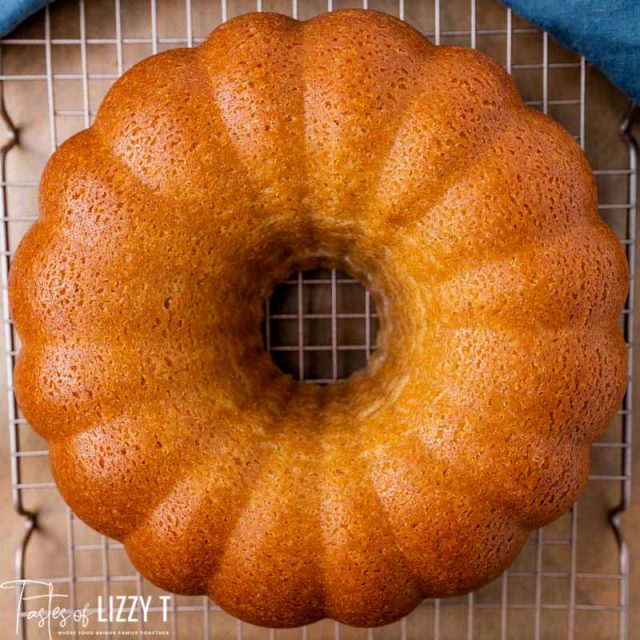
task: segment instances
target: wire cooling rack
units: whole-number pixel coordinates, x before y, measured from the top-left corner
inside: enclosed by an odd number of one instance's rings
[[[57,592],[68,594],[68,607],[77,608],[88,602],[94,615],[98,596],[163,593],[138,575],[129,563],[121,545],[90,530],[64,506],[49,475],[46,446],[29,427],[16,404],[11,382],[19,343],[7,311],[7,278],[13,252],[22,234],[37,215],[37,184],[47,156],[69,135],[91,124],[101,98],[114,80],[139,59],[170,47],[196,45],[217,23],[250,10],[275,10],[303,19],[324,11],[352,6],[381,9],[410,22],[437,43],[465,44],[488,51],[513,75],[527,103],[558,119],[586,149],[598,182],[601,214],[618,234],[627,251],[632,277],[631,293],[621,320],[629,350],[629,381],[624,402],[610,429],[593,448],[592,469],[587,488],[577,506],[556,522],[533,535],[512,567],[495,582],[468,596],[445,600],[427,600],[403,621],[377,630],[358,630],[325,621],[297,630],[265,630],[236,621],[205,598],[172,596],[166,622],[157,599],[147,621],[117,626],[140,638],[152,630],[173,638],[299,638],[320,639],[377,638],[501,638],[629,638],[629,569],[627,549],[618,524],[630,501],[633,290],[637,201],[637,148],[629,132],[634,108],[581,58],[568,52],[493,0],[390,0],[351,2],[303,0],[197,1],[58,0],[0,43],[1,118],[6,128],[0,166],[0,242],[12,490],[16,510],[25,520],[25,535],[16,553],[16,577],[53,583]],[[277,288],[266,308],[265,343],[278,364],[298,378],[324,383],[339,380],[363,365],[375,346],[377,320],[372,300],[356,280],[335,270],[294,274]],[[43,630],[25,616],[34,606],[23,605],[18,630],[20,638],[44,637]],[[73,637],[91,629],[72,625],[66,629]]]

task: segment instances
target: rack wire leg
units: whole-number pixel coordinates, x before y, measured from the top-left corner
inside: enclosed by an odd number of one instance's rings
[[[3,258],[1,264],[3,283],[7,283],[10,260],[8,249],[9,241],[9,229],[6,184],[6,158],[11,149],[19,143],[18,131],[7,111],[4,99],[4,85],[0,82],[0,119],[6,129],[6,138],[0,149],[0,214],[3,221],[0,227],[0,248]],[[25,519],[23,534],[15,553],[15,574],[17,580],[24,580],[24,563],[26,548],[37,525],[37,514],[25,508],[19,487],[20,481],[20,464],[17,456],[11,456],[12,499],[16,513]],[[18,409],[12,383],[15,357],[13,354],[7,361],[7,382],[9,390],[8,407],[10,450],[14,453],[18,448]],[[6,351],[15,354],[15,339],[9,322],[8,287],[3,287],[4,338]],[[25,619],[21,614],[18,623],[18,639],[22,640],[26,637]],[[22,600],[17,595],[20,615],[23,609]],[[2,66],[2,60],[0,56],[0,71]]]

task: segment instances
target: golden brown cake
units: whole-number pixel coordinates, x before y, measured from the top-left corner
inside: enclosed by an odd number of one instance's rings
[[[71,138],[52,156],[41,181],[41,217],[22,241],[11,268],[11,310],[23,344],[16,372],[16,391],[26,418],[50,443],[52,469],[63,496],[78,516],[103,534],[122,541],[135,566],[152,582],[177,593],[208,594],[223,608],[246,621],[269,626],[295,626],[327,616],[352,625],[381,625],[408,613],[424,597],[464,593],[493,579],[510,564],[531,530],[556,518],[574,502],[587,476],[590,446],[616,412],[625,384],[625,349],[618,322],[628,283],[626,258],[617,239],[597,215],[595,184],[584,155],[569,134],[548,118],[524,106],[509,76],[491,58],[463,47],[435,47],[408,25],[380,13],[344,10],[301,23],[276,14],[248,14],[220,26],[199,48],[167,51],[135,65],[109,91],[91,128]],[[296,382],[275,367],[260,339],[263,301],[287,273],[316,264],[343,268],[362,279],[373,293],[383,321],[377,351],[365,369],[343,383],[323,387]]]

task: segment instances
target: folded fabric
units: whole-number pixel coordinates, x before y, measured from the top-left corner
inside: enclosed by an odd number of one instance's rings
[[[504,4],[512,8],[516,13],[547,32],[566,47],[580,54],[605,73],[611,81],[636,101],[640,103],[640,0],[502,0]]]
[[[564,46],[582,55],[606,74],[610,80],[635,100],[640,102],[640,0],[502,0],[504,4],[510,7],[519,15],[548,32]],[[47,4],[51,0],[0,0],[0,37],[6,35],[26,18]]]
[[[23,21],[28,17],[46,5],[51,0],[0,0],[0,37],[3,37],[17,27]]]

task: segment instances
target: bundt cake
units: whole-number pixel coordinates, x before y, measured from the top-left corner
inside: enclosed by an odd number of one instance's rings
[[[19,404],[33,427],[49,441],[52,471],[63,496],[81,520],[123,543],[133,563],[148,580],[179,594],[209,594],[219,605],[244,621],[273,627],[301,625],[327,616],[357,626],[383,625],[406,614],[424,597],[460,594],[488,582],[508,566],[532,530],[556,518],[574,502],[587,477],[590,444],[614,416],[625,386],[625,346],[617,323],[629,282],[621,244],[597,215],[594,180],[581,149],[558,124],[524,105],[506,71],[485,55],[463,47],[436,47],[405,23],[381,13],[343,10],[301,23],[277,14],[248,14],[221,25],[199,48],[169,50],[139,63],[116,82],[102,103],[94,125],[65,142],[49,161],[41,181],[40,217],[19,246],[10,273],[11,310],[23,345],[15,373]],[[278,369],[264,349],[261,334],[263,301],[287,274],[316,265],[344,268],[369,286],[383,320],[377,347],[366,368],[342,383],[323,387],[295,381]]]

